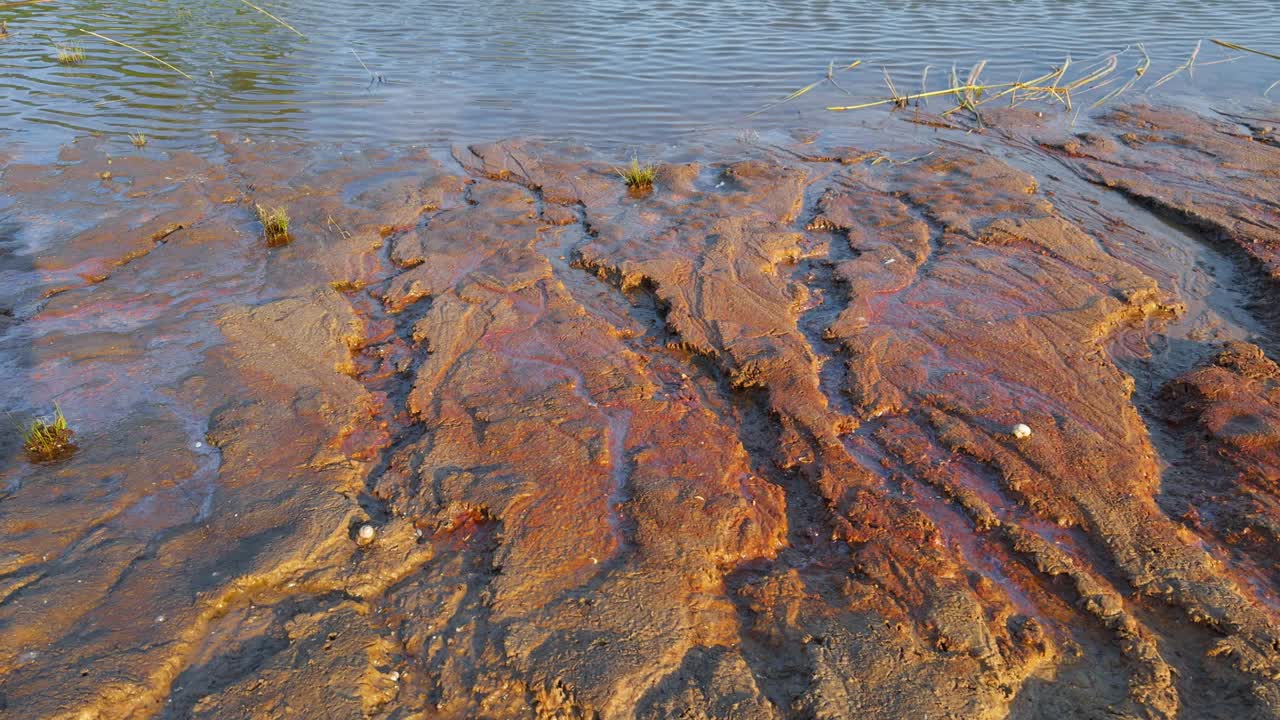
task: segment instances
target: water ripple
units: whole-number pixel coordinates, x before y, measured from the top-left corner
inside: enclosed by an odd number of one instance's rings
[[[230,127],[252,133],[326,141],[433,142],[519,135],[570,137],[596,144],[659,142],[692,129],[713,126],[781,127],[795,123],[798,111],[810,122],[838,122],[820,112],[821,102],[846,98],[829,87],[811,94],[802,105],[748,119],[747,114],[820,77],[829,63],[863,58],[866,68],[841,83],[857,95],[884,93],[879,65],[889,68],[903,87],[917,87],[923,66],[931,64],[938,82],[954,62],[962,67],[987,58],[991,77],[1040,72],[1069,55],[1082,60],[1142,42],[1154,60],[1153,78],[1184,62],[1197,41],[1208,35],[1274,49],[1280,26],[1271,0],[1154,3],[1134,0],[933,1],[852,4],[823,0],[663,0],[641,3],[606,0],[466,3],[436,0],[408,3],[383,0],[266,0],[265,6],[307,35],[299,37],[236,0],[178,3],[153,0],[63,0],[1,10],[12,32],[0,45],[0,133],[37,146],[55,147],[76,133],[137,131],[179,144],[208,142],[209,132]],[[1280,75],[1280,64],[1252,58],[1210,68],[1166,86],[1167,92],[1255,95]],[[83,27],[140,47],[193,75],[192,82],[130,51],[78,32]],[[56,63],[54,43],[75,42],[87,51],[84,65],[65,67]],[[1203,58],[1222,57],[1225,51],[1206,45]]]

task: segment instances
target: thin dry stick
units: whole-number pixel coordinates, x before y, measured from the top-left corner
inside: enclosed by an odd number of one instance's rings
[[[1064,100],[1059,85],[1066,73],[1072,62],[1070,56],[1066,56],[1064,63],[1058,70],[1051,85],[1044,89],[1044,92],[1053,96],[1057,99],[1062,100],[1068,109],[1070,109],[1069,91]]]
[[[828,71],[826,76],[789,94],[784,98],[776,102],[767,105],[751,113],[746,117],[754,117],[771,109],[795,99],[803,95],[824,82],[829,81],[834,85],[842,90],[845,90],[836,83],[832,72],[833,66],[829,65]],[[842,68],[842,71],[846,71],[856,68],[861,64],[862,60],[855,60],[848,65]],[[850,94],[846,90],[845,94]]]
[[[1203,67],[1236,62],[1243,58],[1243,54],[1234,56],[1227,57],[1212,61],[1198,63],[1197,67]]]
[[[335,228],[340,237],[341,237],[345,240],[350,238],[351,234],[343,229],[331,215],[328,215],[326,219],[326,225]]]
[[[1059,68],[1057,80],[1056,78],[1053,84],[1055,87],[1061,79],[1066,73],[1072,63],[1071,57],[1068,55],[1065,59],[1063,65]]]
[[[1144,44],[1138,44],[1137,47],[1143,56],[1143,61],[1135,70],[1134,76],[1122,86],[1102,97],[1093,104],[1091,108],[1096,108],[1127,91],[1143,77],[1149,69],[1151,65],[1151,60],[1145,49]]]
[[[1011,84],[1004,90],[981,101],[979,105],[988,103],[999,99],[1007,95],[1014,95],[1013,103],[1023,101],[1030,98],[1018,98],[1016,94],[1019,90],[1034,90],[1040,88],[1044,82],[1055,76],[1056,71],[1046,74],[1034,79],[1024,82],[1019,79],[1019,81]],[[956,107],[943,114],[946,115],[965,108],[961,107]]]
[[[992,102],[1008,95],[1013,95],[1010,106],[1015,106],[1018,100],[1016,92],[1023,89],[1035,89],[1043,82],[1054,76],[1053,72],[1030,81],[1023,82],[1020,75],[1017,82],[998,85],[989,85],[979,86],[979,92],[1000,87],[1008,88],[983,100],[968,93],[963,96],[957,95],[960,99],[957,106],[944,112],[943,117],[962,110],[969,110],[975,113],[978,106]],[[967,84],[976,85],[977,74],[985,68],[986,60],[974,67]],[[952,73],[953,84],[960,86],[954,67]]]
[[[362,66],[370,76],[371,82],[377,78],[377,76],[363,61],[354,48],[351,48],[350,50]]]
[[[1012,108],[1017,106],[1017,86],[1014,87],[1001,93],[1001,95],[1007,92],[1010,96],[1010,107]],[[1023,71],[1020,71],[1016,82],[1021,83],[1022,81]],[[991,98],[991,100],[998,99],[996,98]]]
[[[895,104],[899,107],[906,107],[907,101],[904,97],[900,95],[892,79],[887,67],[882,67],[885,83]]]
[[[246,0],[240,0],[246,5],[267,16],[304,39],[306,36],[283,20],[262,8],[249,2]]]
[[[1212,42],[1220,46],[1236,50],[1250,53],[1278,60],[1280,60],[1280,55],[1255,49],[1234,43],[1223,41],[1216,39],[1211,39]],[[1280,85],[1280,79],[1267,87],[1263,94],[1264,97],[1268,96],[1271,91]]]
[[[767,105],[749,114],[748,117],[754,117],[771,109],[799,97],[803,95],[826,80],[825,77],[793,92],[781,100]]]
[[[1201,42],[1198,41],[1188,61],[1156,81],[1148,90],[1153,90],[1159,87],[1175,77],[1183,71],[1187,71],[1189,76],[1193,76],[1193,66],[1201,48]]]
[[[1067,86],[1071,91],[1097,82],[1111,73],[1115,71],[1118,66],[1118,53],[1111,55],[1103,61],[1098,69],[1068,84]]]
[[[837,82],[834,75],[834,61],[830,61],[826,79],[834,86],[847,95],[851,95],[851,93]],[[849,67],[843,68],[846,70],[856,66],[861,61],[854,61]]]
[[[983,89],[1007,88],[1015,83],[1002,83],[993,85],[979,86],[972,86],[962,85],[940,90],[921,93],[886,99],[850,106],[833,106],[825,108],[830,111],[850,111],[894,103],[903,100],[909,101],[918,99],[922,99]]]
[[[979,103],[981,91],[983,93],[983,88],[978,82],[978,78],[985,68],[987,61],[982,59],[971,70],[966,85],[977,88],[977,90],[973,90],[965,91],[966,98],[970,107],[975,109]]]
[[[1118,66],[1118,53],[1114,53],[1094,65],[1096,69],[1073,81],[1067,83],[1058,88],[1058,92],[1062,95],[1068,111],[1072,110],[1073,106],[1072,99],[1072,93],[1079,92],[1087,92],[1097,88],[1097,83],[1115,70]],[[1078,108],[1072,121],[1073,125],[1079,114]]]
[[[1223,47],[1256,54],[1278,60],[1280,60],[1280,55],[1273,54],[1268,52],[1258,50],[1241,45],[1216,39],[1211,39],[1212,42]]]
[[[943,117],[965,109],[975,113],[980,106],[1009,96],[1011,104],[1048,99],[1062,102],[1068,111],[1080,112],[1073,102],[1073,93],[1094,92],[1116,82],[1119,78],[1111,76],[1119,69],[1120,56],[1131,48],[1108,54],[1086,66],[1078,78],[1068,80],[1066,76],[1073,63],[1068,56],[1061,65],[1038,77],[1024,81],[1020,75],[1016,82],[982,83],[980,78],[987,64],[986,60],[979,62],[972,67],[965,81],[960,81],[955,65],[951,69],[951,86],[942,90],[926,91],[927,68],[922,77],[921,93],[901,95],[886,68],[884,75],[890,97],[855,105],[827,107],[831,111],[848,111],[887,105],[902,106],[910,101],[948,95],[954,96],[956,106],[942,113]],[[1143,47],[1139,46],[1144,58],[1135,72],[1135,77],[1122,87],[1103,98],[1103,102],[1118,95],[1129,88],[1149,70],[1150,59]]]
[[[1082,91],[1082,93],[1095,91],[1112,85],[1117,82],[1120,78],[1113,77],[1103,81],[1102,81]]]
[[[962,84],[959,79],[957,68],[953,61],[950,73],[952,88],[959,88]],[[957,106],[951,110],[956,111],[961,109],[965,109],[966,105],[964,101],[964,96],[958,91],[954,93]]]
[[[188,79],[194,81],[194,78],[176,67],[156,56],[150,53],[133,46],[110,38],[95,32],[81,28],[80,31],[117,45],[124,47],[147,57],[157,62],[182,75]]]

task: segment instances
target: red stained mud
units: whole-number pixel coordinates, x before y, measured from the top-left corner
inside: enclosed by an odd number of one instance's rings
[[[89,140],[68,148],[54,166],[5,166],[0,345],[9,408],[34,415],[57,400],[76,430],[77,452],[55,464],[27,464],[17,438],[0,438],[0,711],[17,717],[724,718],[1256,718],[1280,716],[1280,373],[1274,364],[1280,149],[1243,120],[1130,107],[1072,134],[1008,112],[969,136],[945,129],[891,163],[877,150],[747,145],[673,153],[647,196],[629,194],[607,159],[583,148],[511,141],[452,150],[355,152],[224,139],[219,157],[152,153],[118,160]],[[253,205],[288,208],[292,244],[267,248]]]

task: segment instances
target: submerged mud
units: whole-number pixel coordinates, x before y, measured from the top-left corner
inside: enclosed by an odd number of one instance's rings
[[[1256,123],[1131,107],[1076,132],[1012,112],[916,139],[923,151],[754,144],[673,153],[647,195],[626,191],[608,161],[586,149],[516,141],[431,151],[340,152],[224,138],[215,158],[154,151],[115,158],[95,140],[75,144],[53,165],[7,165],[0,354],[14,412],[38,412],[56,399],[75,426],[78,452],[57,464],[28,464],[15,437],[0,439],[0,709],[17,717],[671,717],[1244,718],[1280,716],[1280,429],[1280,373],[1275,364],[1280,149]],[[289,208],[291,245],[267,247],[253,204]]]

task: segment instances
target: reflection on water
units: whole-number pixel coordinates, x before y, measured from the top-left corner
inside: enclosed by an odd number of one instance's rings
[[[780,127],[834,122],[821,108],[827,100],[848,101],[841,91],[827,85],[800,101],[748,120],[747,114],[822,75],[829,63],[862,58],[865,66],[840,82],[860,99],[884,91],[878,65],[891,67],[902,85],[915,88],[927,63],[939,84],[953,62],[963,66],[989,58],[989,77],[1037,74],[1069,54],[1079,63],[1140,42],[1151,55],[1155,77],[1184,62],[1199,38],[1216,37],[1275,50],[1280,28],[1271,0],[1179,2],[1061,0],[847,3],[818,0],[659,0],[654,2],[514,0],[478,3],[441,0],[264,0],[260,4],[307,35],[301,38],[238,0],[59,0],[0,7],[0,19],[9,19],[10,37],[0,41],[0,131],[31,147],[52,147],[84,131],[139,132],[170,142],[197,143],[212,130],[228,129],[322,140],[434,143],[518,135],[570,137],[597,144],[664,141],[676,133],[710,127]],[[1280,62],[1250,57],[1170,82],[1162,91],[1181,94],[1211,91],[1254,97],[1280,74]],[[196,78],[191,82],[142,56],[78,32],[84,27],[155,53]],[[54,42],[76,41],[88,52],[85,64],[65,68],[55,60]],[[1229,53],[1206,43],[1203,61],[1225,57]]]

